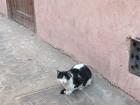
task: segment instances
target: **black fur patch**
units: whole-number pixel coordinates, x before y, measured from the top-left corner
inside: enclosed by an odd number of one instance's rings
[[[62,71],[64,72],[59,71],[57,75],[58,80],[59,79],[62,79],[64,76],[68,81],[70,78],[70,76],[67,71]]]
[[[81,68],[79,69],[72,68],[70,71],[72,72],[74,80],[75,88],[81,85],[81,83],[84,87],[85,86],[87,82],[92,76],[92,74],[89,68],[85,65]]]

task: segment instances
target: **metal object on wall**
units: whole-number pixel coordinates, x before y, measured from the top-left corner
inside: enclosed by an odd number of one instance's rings
[[[129,64],[129,71],[137,76],[140,76],[140,40],[138,39],[131,39],[130,55]]]

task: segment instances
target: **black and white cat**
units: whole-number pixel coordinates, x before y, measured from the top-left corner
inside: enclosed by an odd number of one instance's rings
[[[61,83],[64,87],[64,88],[65,89],[61,90],[61,94],[63,94],[70,95],[73,91],[78,89],[81,90],[85,87],[91,84],[92,78],[92,74],[90,70],[86,65],[82,64],[78,64],[74,66],[69,70],[67,71],[61,71],[57,70],[57,81]]]

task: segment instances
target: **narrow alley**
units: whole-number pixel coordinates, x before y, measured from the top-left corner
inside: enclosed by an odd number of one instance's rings
[[[0,105],[140,105],[140,104],[131,97],[125,93],[121,90],[113,86],[106,80],[100,75],[93,70],[93,77],[94,81],[91,86],[88,87],[82,91],[78,91],[69,96],[59,94],[62,87],[56,82],[56,69],[63,70],[67,70],[77,63],[77,62],[57,49],[54,48],[50,45],[41,40],[37,35],[29,30],[18,24],[0,15]]]

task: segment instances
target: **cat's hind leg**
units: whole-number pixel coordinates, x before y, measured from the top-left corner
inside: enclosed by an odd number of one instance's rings
[[[90,85],[92,81],[92,78],[90,78],[87,82],[85,86],[86,87]]]
[[[83,90],[84,87],[83,84],[78,87],[79,90]]]

